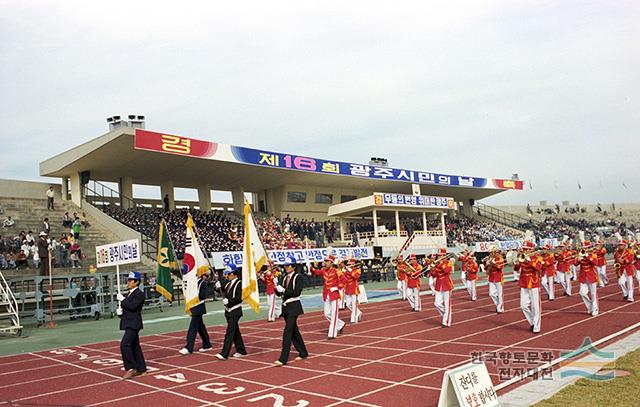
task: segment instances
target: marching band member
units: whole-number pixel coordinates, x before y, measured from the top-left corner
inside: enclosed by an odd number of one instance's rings
[[[469,293],[472,301],[477,301],[477,291],[476,289],[477,275],[479,268],[478,264],[475,258],[476,257],[472,255],[467,258],[466,264],[466,281],[465,283],[467,290]]]
[[[491,246],[490,251],[490,255],[486,257],[483,267],[488,276],[489,292],[490,297],[496,306],[496,313],[500,314],[504,312],[504,304],[503,291],[504,277],[503,273],[504,269],[505,261],[503,257],[496,246]]]
[[[578,280],[580,284],[580,296],[581,296],[589,314],[597,316],[599,312],[599,307],[597,294],[598,274],[595,268],[595,265],[597,261],[597,255],[589,250],[592,244],[588,241],[584,241],[582,245],[584,247],[575,261],[575,265],[579,265],[579,273]]]
[[[597,258],[595,266],[599,277],[599,286],[604,287],[608,284],[608,280],[606,270],[606,257],[607,251],[602,245],[600,241],[596,241],[596,247],[593,252],[596,254]]]
[[[461,263],[461,278],[463,285],[467,286],[466,282],[467,280],[467,262],[469,261],[470,257],[469,251],[466,247],[463,252],[458,256],[458,259]]]
[[[520,254],[514,265],[514,269],[520,271],[519,285],[520,289],[520,306],[527,321],[530,325],[533,333],[539,333],[541,329],[541,315],[540,284],[540,278],[539,274],[542,270],[543,262],[541,257],[532,253],[535,248],[535,244],[529,241],[525,241],[523,245],[523,253]]]
[[[282,314],[285,320],[285,326],[283,334],[283,341],[281,354],[278,360],[273,363],[278,366],[284,366],[288,361],[291,344],[293,344],[295,349],[299,352],[295,360],[300,360],[308,357],[308,352],[305,345],[297,324],[297,318],[304,313],[300,299],[301,292],[304,286],[304,279],[295,272],[294,264],[286,264],[285,269],[286,275],[283,281],[284,286],[278,285],[275,289],[282,298],[283,304],[283,309]]]
[[[446,259],[447,251],[445,247],[438,250],[438,258],[432,268],[430,273],[435,277],[435,297],[434,306],[438,311],[442,318],[442,327],[450,327],[452,318],[451,293],[453,289],[453,283],[451,277],[451,273],[453,269],[453,260]]]
[[[633,249],[627,248],[627,241],[621,240],[615,253],[614,254],[614,259],[615,263],[620,265],[618,273],[619,273],[619,284],[622,290],[625,299],[630,302],[633,302],[634,298],[634,284],[633,280],[635,272],[633,263],[635,258]]]
[[[545,247],[545,252],[542,257],[543,263],[543,275],[541,281],[542,285],[547,293],[548,300],[552,302],[555,298],[554,285],[554,280],[556,272],[555,261],[555,254],[551,251],[551,247],[548,243]]]
[[[564,296],[571,296],[572,285],[571,278],[571,269],[570,264],[572,261],[572,255],[570,250],[566,248],[566,243],[562,242],[560,245],[561,249],[560,253],[557,256],[557,275],[559,275],[559,280],[564,290]]]
[[[399,292],[399,294],[402,300],[407,300],[407,282],[406,265],[403,259],[402,255],[399,255],[397,262],[397,275],[398,283],[397,287]]]
[[[356,263],[355,259],[351,258],[344,269],[343,273],[345,280],[344,288],[345,296],[345,302],[347,307],[351,312],[350,323],[355,324],[361,320],[362,314],[358,305],[359,283],[359,278],[361,274],[360,268],[356,267]]]
[[[309,273],[318,276],[322,276],[324,281],[323,290],[324,312],[325,318],[329,321],[328,338],[333,340],[337,335],[342,333],[345,323],[339,319],[339,309],[338,303],[340,299],[340,289],[343,285],[343,278],[342,274],[334,265],[335,257],[330,254],[324,262],[324,268],[318,269],[312,266]]]
[[[269,265],[265,272],[260,274],[260,278],[264,281],[266,287],[265,291],[266,291],[268,306],[267,322],[273,322],[280,316],[281,310],[276,300],[276,292],[275,288],[278,284],[278,280],[279,272],[273,261],[269,261]]]
[[[420,286],[420,280],[422,268],[418,263],[415,254],[411,254],[409,263],[407,269],[407,275],[408,279],[407,286],[408,286],[407,293],[407,298],[411,307],[413,311],[421,311]]]
[[[640,286],[640,247],[637,242],[634,249],[635,260],[634,262],[634,266],[636,270],[636,278],[638,282],[639,288]]]
[[[570,264],[571,275],[571,279],[572,281],[576,281],[578,276],[577,269],[577,265],[573,262],[575,261],[571,261]],[[576,247],[570,249],[570,257],[574,260],[578,258],[578,254],[580,249],[579,244],[580,243],[576,243]]]
[[[428,284],[430,288],[431,294],[433,296],[435,296],[435,277],[430,273],[429,272],[428,279]],[[432,265],[435,261],[437,257],[436,253],[432,253],[428,258],[425,258],[426,262],[425,264],[428,266]]]

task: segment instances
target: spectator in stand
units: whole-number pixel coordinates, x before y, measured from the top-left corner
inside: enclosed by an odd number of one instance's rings
[[[55,210],[54,207],[54,193],[53,186],[50,186],[48,190],[46,191],[47,201],[47,209],[50,210]]]
[[[62,222],[62,226],[69,229],[72,227],[73,221],[68,212],[65,212],[63,216]]]
[[[37,244],[37,249],[36,253],[40,261],[39,268],[39,276],[49,276],[49,241],[47,233],[43,232],[40,232],[39,237]]]
[[[70,259],[72,264],[72,268],[77,268],[81,267],[81,263],[80,262],[82,258],[82,255],[80,247],[78,243],[76,242],[75,242],[71,245],[70,250]]]
[[[82,225],[85,229],[91,226],[88,220],[88,218],[85,211],[84,213],[83,211],[82,215],[81,222]]]
[[[170,201],[168,193],[167,195],[166,193],[163,199],[163,207],[164,211],[169,211],[170,209]]]
[[[72,226],[73,233],[74,239],[75,241],[79,240],[80,234],[80,230],[82,223],[79,217],[76,216]]]
[[[0,205],[0,214],[4,214],[4,212],[5,212],[3,207]]]
[[[44,217],[42,227],[42,231],[44,231],[48,236],[50,232],[49,218],[45,218]]]
[[[6,228],[11,227],[15,225],[15,221],[13,220],[11,216],[8,216],[3,222],[3,227]]]

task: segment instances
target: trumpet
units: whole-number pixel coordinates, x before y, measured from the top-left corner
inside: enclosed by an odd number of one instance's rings
[[[520,264],[521,263],[526,261],[526,257],[529,256],[529,257],[545,251],[546,250],[536,250],[530,253],[527,253],[520,251],[517,256],[517,260]]]
[[[622,269],[622,265],[620,263],[616,262],[614,265],[615,272],[617,276],[617,277],[621,277],[623,273]]]

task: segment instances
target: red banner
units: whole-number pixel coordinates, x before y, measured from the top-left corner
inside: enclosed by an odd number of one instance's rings
[[[524,181],[520,180],[497,179],[493,179],[494,186],[501,189],[508,189],[521,190],[523,189]]]
[[[136,129],[135,134],[134,148],[138,149],[168,153],[193,157],[209,158],[215,154],[217,150],[218,144],[179,136],[153,132],[140,129]]]

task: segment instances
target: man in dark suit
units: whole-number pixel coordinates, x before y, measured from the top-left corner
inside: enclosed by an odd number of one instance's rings
[[[143,354],[140,346],[139,337],[139,331],[143,329],[142,316],[141,314],[145,299],[144,293],[139,289],[140,281],[140,272],[130,272],[127,279],[128,293],[126,297],[118,292],[117,299],[120,303],[117,313],[120,317],[120,329],[125,331],[120,345],[122,358],[126,372],[122,379],[130,379],[136,376],[144,374],[147,370]]]
[[[290,349],[292,342],[299,355],[294,360],[300,360],[308,357],[308,353],[297,324],[297,318],[304,313],[300,299],[301,292],[304,286],[303,278],[296,272],[294,264],[286,264],[285,269],[286,275],[283,281],[283,285],[276,286],[277,295],[282,297],[283,304],[282,311],[282,315],[285,320],[285,327],[283,335],[283,341],[281,354],[279,359],[274,362],[276,366],[282,366],[286,364],[288,360]]]
[[[222,361],[228,359],[232,344],[235,345],[236,353],[232,356],[237,357],[241,357],[247,354],[239,328],[238,323],[243,314],[242,309],[242,287],[238,275],[240,270],[231,264],[224,273],[227,281],[223,288],[224,297],[223,302],[225,309],[225,317],[227,321],[227,327],[224,339],[223,347],[221,352],[215,356]],[[221,287],[218,283],[215,287]]]
[[[186,345],[178,352],[184,355],[189,354],[193,352],[196,337],[196,333],[200,335],[202,342],[202,346],[199,350],[199,352],[207,352],[213,349],[212,348],[207,330],[203,320],[203,317],[206,313],[205,301],[207,296],[208,288],[208,279],[206,274],[202,274],[198,280],[199,298],[200,302],[191,308],[191,320],[188,331],[186,341]]]

